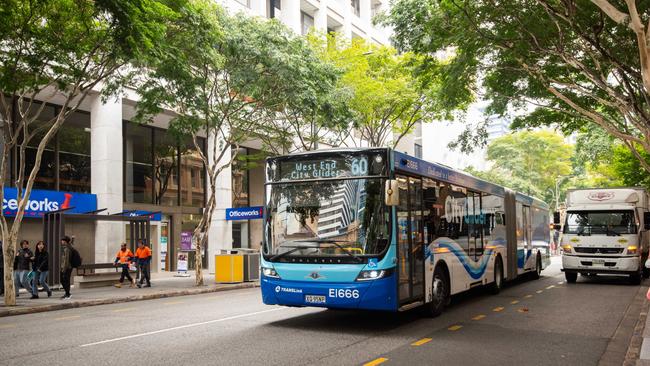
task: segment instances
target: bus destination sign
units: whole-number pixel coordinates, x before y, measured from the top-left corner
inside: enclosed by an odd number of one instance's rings
[[[281,180],[298,180],[327,179],[361,176],[367,176],[369,171],[368,166],[368,160],[367,156],[342,156],[340,157],[330,157],[319,159],[280,161],[280,174]]]

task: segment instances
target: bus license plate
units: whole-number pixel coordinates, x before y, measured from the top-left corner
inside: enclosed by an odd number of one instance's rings
[[[592,263],[595,264],[603,265],[605,262],[605,260],[603,259],[593,259]]]
[[[325,304],[326,302],[326,298],[325,296],[315,295],[306,295],[305,298],[305,302],[315,304]]]

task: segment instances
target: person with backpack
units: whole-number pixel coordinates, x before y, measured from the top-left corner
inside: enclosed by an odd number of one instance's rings
[[[60,273],[60,281],[66,293],[60,298],[66,300],[71,298],[70,288],[71,286],[70,279],[73,268],[77,268],[81,265],[82,261],[80,254],[72,245],[72,240],[68,235],[61,238]]]
[[[125,277],[130,281],[130,287],[135,287],[136,282],[131,276],[129,272],[130,268],[130,265],[133,261],[134,256],[131,250],[127,248],[127,244],[122,242],[120,250],[117,252],[114,264],[116,266],[120,266],[122,270],[120,277],[119,283],[115,284],[115,287],[121,288]]]
[[[19,297],[19,289],[21,285],[24,288],[29,292],[31,292],[32,288],[30,281],[28,277],[31,270],[31,266],[33,254],[29,248],[29,242],[26,240],[22,240],[20,243],[20,249],[16,255],[14,261],[14,277],[15,289],[16,297]]]
[[[36,299],[39,298],[38,293],[38,284],[40,283],[43,288],[47,293],[48,298],[52,296],[52,292],[47,283],[47,276],[49,272],[48,261],[48,254],[47,249],[43,241],[38,241],[36,245],[34,258],[33,265],[33,270],[35,274],[32,283],[32,299]]]
[[[147,283],[145,287],[151,287],[150,278],[150,264],[152,256],[152,251],[144,242],[141,238],[138,242],[138,247],[135,254],[136,262],[140,275],[140,279],[138,283],[138,287],[141,288],[145,279]]]

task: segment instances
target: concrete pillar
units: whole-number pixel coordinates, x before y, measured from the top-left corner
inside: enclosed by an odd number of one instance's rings
[[[208,234],[208,264],[207,268],[210,274],[214,274],[214,256],[219,253],[221,249],[232,249],[232,227],[231,222],[226,220],[225,209],[232,207],[232,183],[231,168],[229,167],[222,171],[217,179],[216,186],[216,207],[214,212],[212,222]],[[214,158],[211,153],[215,143],[219,143],[214,136],[209,136],[207,149],[210,161]],[[222,162],[229,162],[231,155],[230,150],[222,157]],[[208,198],[212,192],[208,183],[207,188]],[[217,148],[217,155],[221,149]]]
[[[97,195],[98,208],[107,208],[108,214],[123,212],[123,167],[122,144],[122,103],[121,98],[109,100],[104,104],[99,95],[94,95],[91,100],[91,192]],[[111,261],[114,254],[119,248],[119,244],[125,240],[125,227],[123,222],[106,222],[98,221],[95,227],[95,262],[100,263]]]
[[[302,28],[301,19],[300,0],[284,0],[281,4],[282,7],[281,12],[281,21],[291,29],[298,34],[301,34]]]
[[[371,0],[360,0],[360,18],[365,26],[369,26],[371,23]]]
[[[321,0],[320,8],[315,12],[314,17],[314,28],[319,32],[327,33],[327,0]]]

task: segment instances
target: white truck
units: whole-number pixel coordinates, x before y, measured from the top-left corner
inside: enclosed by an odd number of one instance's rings
[[[568,283],[575,283],[578,273],[587,276],[601,274],[621,274],[629,276],[630,283],[639,284],[643,275],[646,279],[650,274],[650,270],[644,267],[648,255],[650,240],[650,214],[648,210],[648,192],[643,188],[610,188],[606,189],[581,189],[571,190],[567,193],[566,212],[561,243],[562,247],[562,269]],[[554,214],[554,223],[557,230],[560,226],[559,213]]]

